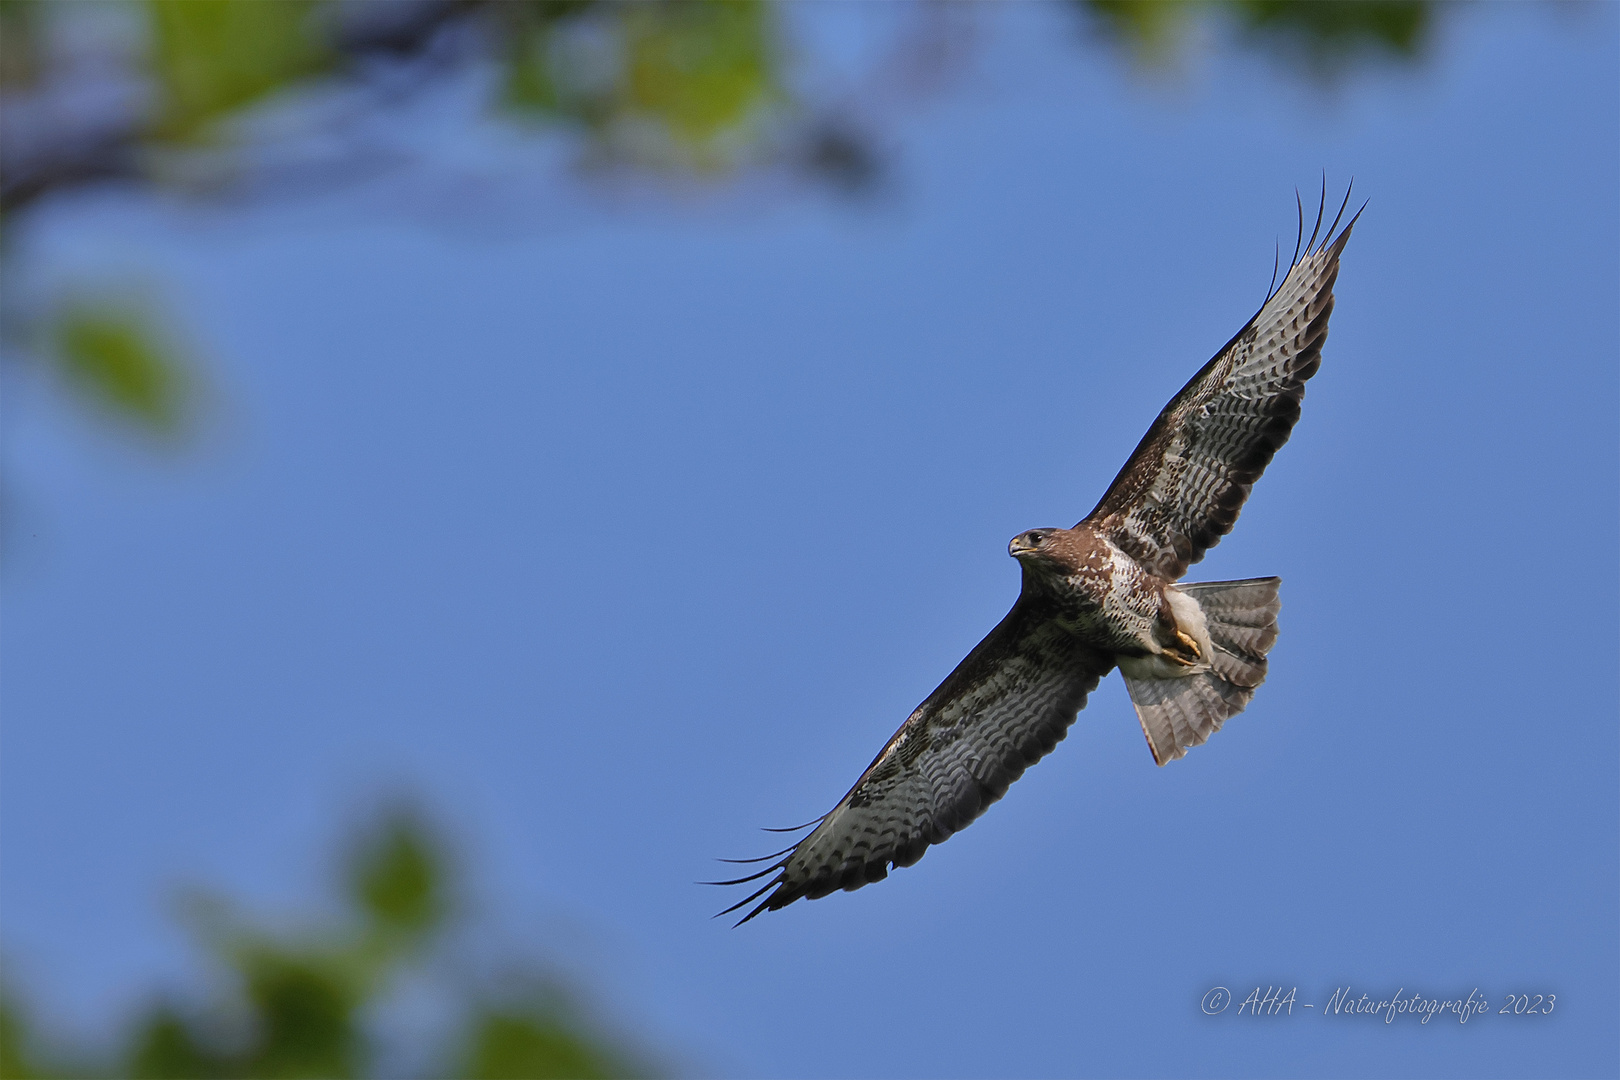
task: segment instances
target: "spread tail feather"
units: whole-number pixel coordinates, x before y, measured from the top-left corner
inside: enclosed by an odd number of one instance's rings
[[[1161,765],[1185,755],[1187,750],[1206,741],[1225,720],[1243,710],[1266,675],[1266,656],[1278,637],[1279,577],[1204,583],[1179,586],[1180,591],[1195,599],[1202,609],[1213,648],[1210,668],[1198,674],[1166,679],[1125,678],[1127,688],[1157,764]]]

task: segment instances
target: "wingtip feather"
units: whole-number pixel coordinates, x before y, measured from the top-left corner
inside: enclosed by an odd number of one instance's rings
[[[718,918],[729,914],[745,906],[781,883],[778,881],[772,881],[739,902],[715,914],[712,918]],[[763,904],[737,923],[733,928],[751,919],[763,909]]]
[[[1326,186],[1325,170],[1323,171],[1322,190],[1318,214],[1310,239],[1305,245],[1305,250],[1308,258],[1312,251],[1322,222],[1325,210]]]
[[[783,856],[794,850],[798,845],[794,844],[777,852],[758,857],[742,859],[718,858],[716,861],[732,864],[752,864]]]
[[[762,831],[777,833],[787,833],[800,831],[819,824],[825,819],[826,814],[801,825],[787,828],[780,828],[764,827]]]

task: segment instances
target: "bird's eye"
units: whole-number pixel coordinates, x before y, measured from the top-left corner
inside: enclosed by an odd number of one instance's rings
[[[1033,544],[1038,545],[1042,543],[1045,537],[1043,533],[1037,532],[1031,532],[1028,536],[1029,541]]]

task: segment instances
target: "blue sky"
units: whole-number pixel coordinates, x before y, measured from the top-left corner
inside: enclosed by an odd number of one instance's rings
[[[1620,847],[1617,824],[1617,419],[1620,146],[1615,7],[1548,10],[1523,4],[1454,17],[1425,67],[1376,69],[1324,91],[1246,57],[1221,54],[1166,80],[1138,76],[1049,7],[998,11],[967,80],[888,127],[898,166],[890,191],[862,206],[786,190],[607,200],[564,183],[504,186],[473,137],[434,136],[479,182],[430,177],[243,210],[101,195],[54,208],[31,239],[39,267],[61,277],[114,263],[149,273],[206,359],[208,422],[188,451],[144,455],[27,379],[8,386],[6,448],[12,536],[4,578],[0,906],[8,969],[68,1029],[101,1027],[197,967],[170,903],[179,887],[206,882],[271,913],[319,905],[333,837],[387,792],[414,790],[463,844],[481,941],[552,961],[584,982],[607,1015],[695,1073],[746,1076],[1611,1076],[1620,1038]],[[1291,247],[1294,187],[1314,190],[1323,173],[1372,201],[1345,255],[1331,335],[1298,426],[1229,536],[1189,578],[1283,577],[1282,635],[1253,706],[1185,760],[1155,769],[1117,676],[1104,681],[1064,743],[973,827],[876,887],[786,909],[735,931],[715,920],[714,858],[770,851],[756,826],[797,824],[830,808],[892,731],[1013,602],[1019,582],[1005,542],[1026,527],[1071,524],[1090,509],[1159,408],[1260,303],[1277,239]],[[1467,1024],[1316,1016],[1342,986],[1445,998],[1481,990],[1491,1008]],[[1204,1016],[1198,1002],[1213,987],[1298,986],[1293,1017]],[[1553,1016],[1496,1016],[1509,993],[1557,994]]]

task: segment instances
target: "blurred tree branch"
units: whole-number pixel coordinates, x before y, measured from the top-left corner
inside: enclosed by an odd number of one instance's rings
[[[458,29],[471,56],[496,61],[507,70],[505,108],[576,123],[605,138],[629,120],[660,129],[665,140],[700,151],[685,164],[709,162],[700,153],[778,95],[771,9],[757,0],[687,0],[671,3],[606,4],[598,0],[384,0],[341,4],[332,0],[151,0],[129,7],[149,46],[126,50],[126,69],[113,74],[125,93],[106,93],[98,108],[63,108],[64,100],[83,87],[85,72],[51,55],[39,0],[0,0],[8,39],[0,172],[0,213],[14,213],[47,194],[106,179],[149,179],[153,151],[225,142],[227,120],[278,92],[320,80],[364,78],[368,61],[417,58]],[[423,69],[424,79],[445,70]]]
[[[514,120],[541,121],[579,131],[594,159],[664,172],[716,176],[750,164],[784,164],[846,192],[870,189],[883,165],[863,127],[841,112],[809,107],[786,88],[781,4],[767,0],[129,0],[105,5],[0,0],[0,239],[9,239],[34,206],[52,196],[108,181],[169,186],[186,178],[230,182],[276,138],[245,123],[255,112],[294,91],[329,93],[386,81],[396,90],[370,102],[376,110],[478,64],[499,71],[489,108]],[[1072,0],[1093,26],[1145,59],[1168,57],[1191,25],[1213,20],[1314,75],[1330,75],[1367,56],[1416,57],[1434,22],[1430,0]],[[68,386],[146,431],[173,434],[187,415],[185,366],[155,329],[163,320],[118,302],[78,299],[56,311],[32,312],[8,302],[0,341],[8,355],[45,358]],[[913,46],[937,65],[944,56],[922,32]],[[0,271],[15,280],[21,271],[8,242]],[[909,11],[954,14],[978,9],[922,4]],[[899,52],[884,62],[899,69],[911,62]]]
[[[141,10],[151,46],[124,76],[146,82],[145,107],[109,107],[56,116],[48,134],[3,128],[6,153],[0,161],[0,212],[14,212],[48,193],[107,178],[143,178],[143,148],[197,140],[230,114],[304,81],[356,75],[369,59],[418,57],[454,26],[475,26],[481,52],[505,66],[508,107],[580,122],[600,134],[629,113],[654,120],[676,140],[699,145],[746,121],[750,111],[780,95],[773,12],[762,0],[649,0],[639,3],[604,3],[600,0],[378,0],[362,3],[329,0],[146,0]],[[1207,15],[1231,21],[1247,38],[1301,54],[1319,66],[1346,64],[1369,50],[1414,57],[1434,20],[1427,0],[1076,0],[1108,34],[1131,45],[1156,47],[1173,38],[1178,29]],[[42,0],[0,0],[0,26],[8,43],[0,51],[0,87],[6,110],[27,112],[83,74],[50,53]],[[592,26],[619,46],[617,71],[569,47],[571,31]]]

